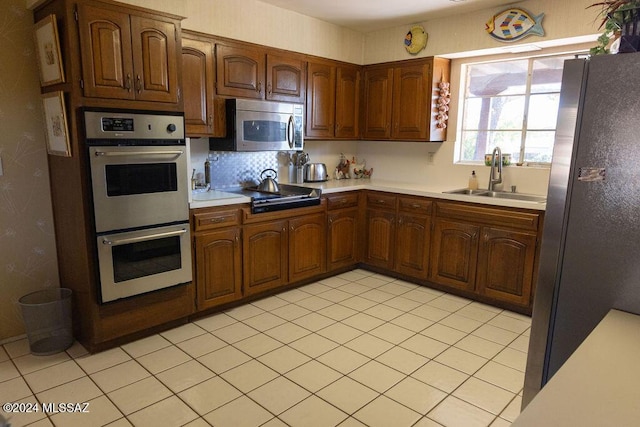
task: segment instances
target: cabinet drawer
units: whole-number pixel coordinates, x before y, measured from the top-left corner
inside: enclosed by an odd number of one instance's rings
[[[437,215],[451,219],[458,219],[465,220],[477,223],[482,223],[533,231],[537,231],[540,225],[540,214],[517,210],[510,208],[493,208],[476,206],[476,205],[452,203],[437,203]]]
[[[193,226],[195,232],[230,226],[239,225],[240,221],[239,209],[233,209],[231,210],[221,210],[213,211],[195,212],[193,215]]]
[[[399,200],[399,210],[405,212],[413,212],[417,213],[430,214],[432,209],[432,201],[424,198],[400,197]]]
[[[359,198],[359,192],[354,192],[352,193],[345,193],[327,196],[328,209],[331,210],[352,207],[357,207]]]
[[[367,207],[383,208],[390,209],[395,209],[397,199],[395,195],[391,195],[387,193],[379,193],[371,192],[367,194]]]

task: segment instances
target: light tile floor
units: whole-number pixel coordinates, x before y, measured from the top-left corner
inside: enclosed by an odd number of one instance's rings
[[[508,426],[519,413],[531,319],[525,316],[363,270],[356,270],[250,303],[114,349],[90,355],[77,343],[66,352],[44,357],[31,356],[25,339],[0,346],[0,402],[89,403],[89,413],[2,413],[15,426],[207,426],[322,426],[422,427],[433,426]]]

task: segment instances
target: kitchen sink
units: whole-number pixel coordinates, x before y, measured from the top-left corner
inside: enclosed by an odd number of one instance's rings
[[[487,192],[489,190],[481,189],[474,189],[476,190],[468,189],[457,189],[455,190],[445,191],[444,193],[450,194],[454,194],[475,195],[479,195]]]
[[[444,191],[445,194],[453,194],[468,195],[474,197],[487,197],[501,199],[520,201],[539,203],[546,203],[546,197],[537,195],[520,193],[516,193],[500,191],[489,191],[485,189],[479,189],[475,190],[467,189],[455,189],[457,190]]]

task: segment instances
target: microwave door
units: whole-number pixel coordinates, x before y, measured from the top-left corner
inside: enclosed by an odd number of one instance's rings
[[[277,113],[253,112],[244,112],[238,112],[237,128],[236,130],[238,142],[237,143],[242,151],[255,151],[286,150],[289,146],[288,129],[289,115]]]

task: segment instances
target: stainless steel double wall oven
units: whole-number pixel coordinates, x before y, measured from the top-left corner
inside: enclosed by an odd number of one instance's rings
[[[101,302],[107,302],[189,282],[192,278],[188,203],[188,190],[187,155],[183,114],[100,111],[86,109],[84,113],[86,140],[88,148],[99,271]]]

